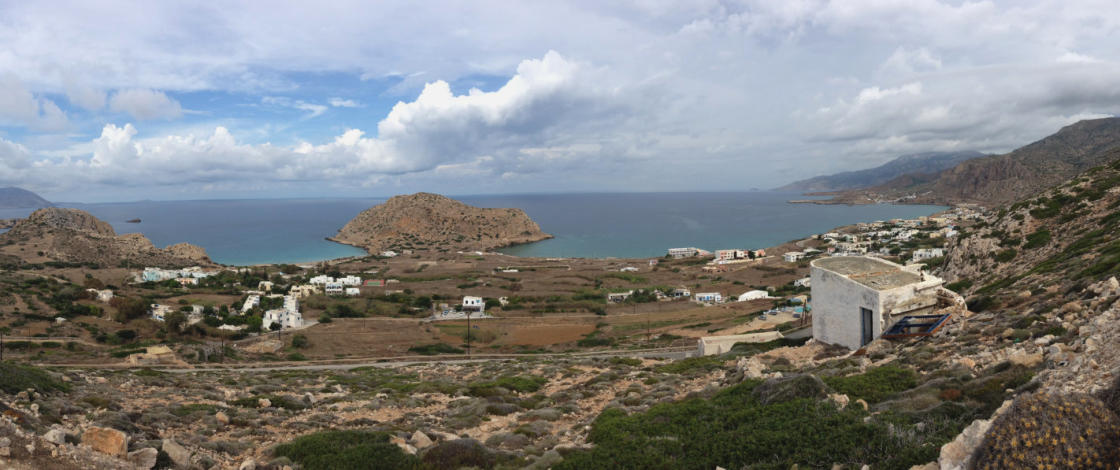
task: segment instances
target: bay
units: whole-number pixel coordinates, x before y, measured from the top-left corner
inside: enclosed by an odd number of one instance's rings
[[[545,232],[555,235],[554,239],[499,250],[510,255],[538,257],[661,257],[667,248],[693,246],[709,250],[728,248],[764,248],[847,224],[929,215],[945,208],[940,206],[918,205],[864,205],[860,206],[789,204],[788,200],[805,198],[795,193],[767,192],[699,192],[691,193],[605,193],[454,196],[463,202],[482,207],[510,207],[523,209]],[[381,198],[340,198],[336,199],[273,199],[162,201],[92,204],[59,204],[84,210],[111,224],[118,233],[141,232],[160,247],[185,241],[205,248],[213,260],[222,264],[243,265],[274,263],[301,263],[366,254],[363,250],[325,240],[360,212],[385,200]],[[0,218],[25,217],[32,209],[0,209]],[[138,218],[141,224],[126,223]]]

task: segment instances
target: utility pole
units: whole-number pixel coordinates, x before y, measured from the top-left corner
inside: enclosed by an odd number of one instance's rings
[[[4,332],[1,328],[0,331],[0,362],[4,361],[3,360],[3,338]]]
[[[471,312],[467,310],[467,333],[466,337],[467,345],[467,350],[468,358],[472,357],[471,356],[471,344],[470,346],[472,332],[471,327]]]

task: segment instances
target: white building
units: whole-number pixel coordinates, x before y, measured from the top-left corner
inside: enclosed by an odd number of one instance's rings
[[[794,281],[794,286],[797,287],[810,287],[811,285],[811,277],[804,277],[806,278],[799,279]]]
[[[273,283],[269,281],[260,281],[258,284],[258,290],[265,291],[271,291],[273,287]]]
[[[698,255],[700,250],[694,247],[686,247],[684,248],[672,248],[668,249],[668,255],[673,258],[677,259],[689,257],[693,257]]]
[[[343,283],[338,282],[329,282],[324,285],[324,290],[325,294],[330,295],[342,295],[344,291]]]
[[[248,313],[252,308],[258,306],[260,303],[260,296],[256,295],[250,295],[246,300],[241,309],[241,313],[244,314]]]
[[[670,291],[669,296],[675,298],[690,297],[691,293],[689,289],[685,288],[677,288]]]
[[[380,256],[390,258],[398,256],[398,255],[399,254],[394,251],[390,250],[386,251],[383,251],[380,255]]]
[[[362,278],[358,276],[349,275],[344,277],[337,279],[337,283],[338,282],[345,286],[355,287],[360,286],[362,282]]]
[[[628,290],[630,291],[609,293],[607,295],[607,301],[613,303],[620,303],[625,301],[633,294],[633,290]]]
[[[318,276],[312,277],[309,281],[310,284],[315,285],[324,285],[335,282],[335,280],[332,276],[320,275]]]
[[[768,291],[758,290],[753,290],[744,293],[738,296],[738,301],[742,302],[760,299],[765,299],[770,298]]]
[[[638,272],[639,270],[638,268],[629,266],[624,267],[620,268],[620,272]]]
[[[918,249],[913,252],[912,262],[916,262],[940,257],[944,256],[944,248],[921,248],[923,249]]]
[[[298,312],[299,308],[298,297],[293,295],[284,296],[284,309],[290,311],[294,312]]]
[[[878,337],[903,316],[928,313],[937,306],[937,295],[943,281],[911,267],[906,267],[877,258],[865,257],[832,257],[814,260],[811,264],[811,279],[813,307],[813,336],[817,341],[858,349]]]
[[[149,313],[150,317],[154,320],[162,322],[165,321],[165,316],[173,311],[171,306],[158,304],[151,304],[150,306]]]
[[[736,335],[703,337],[698,340],[698,355],[705,356],[723,354],[729,352],[734,345],[738,343],[760,343],[772,341],[783,338],[782,333],[775,331]]]
[[[88,292],[95,297],[97,301],[104,302],[108,302],[112,299],[114,295],[112,291],[107,289],[103,290],[91,289],[87,289],[87,293]]]
[[[483,312],[485,308],[485,304],[484,300],[480,297],[470,296],[464,296],[462,300],[461,307],[463,311]]]
[[[720,303],[724,300],[721,293],[698,293],[693,296],[693,300],[697,302],[706,303]]]
[[[262,318],[262,327],[265,331],[270,330],[273,323],[278,323],[282,329],[295,328],[299,328],[303,326],[303,321],[302,316],[299,312],[295,312],[284,309],[274,309],[266,312]]]
[[[715,259],[723,261],[727,261],[739,259],[748,259],[750,255],[747,250],[733,249],[723,249],[715,251]]]
[[[356,287],[346,287],[344,290],[344,294],[347,296],[356,296],[360,295],[360,289]]]
[[[289,291],[289,294],[298,298],[307,297],[319,293],[322,287],[317,285],[305,284],[307,285],[292,286]]]
[[[805,254],[799,251],[794,251],[792,252],[788,252],[783,255],[783,260],[790,263],[797,262],[804,258]]]

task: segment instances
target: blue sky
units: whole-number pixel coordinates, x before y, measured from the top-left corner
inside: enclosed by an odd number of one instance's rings
[[[1008,151],[1081,119],[1115,115],[1120,106],[1120,51],[1117,47],[1120,12],[1108,1],[979,2],[923,0],[654,1],[460,2],[248,2],[0,2],[0,185],[20,186],[61,201],[317,196],[381,196],[418,191],[464,194],[524,192],[737,190],[774,187],[799,178],[877,165],[903,154],[942,150]]]

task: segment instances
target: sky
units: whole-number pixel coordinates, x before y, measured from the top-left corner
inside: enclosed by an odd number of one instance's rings
[[[377,197],[420,191],[454,194],[647,191],[729,191],[771,188],[811,176],[871,167],[912,152],[969,150],[1002,153],[1043,137],[1074,121],[1120,114],[1120,11],[1112,1],[754,0],[519,1],[119,2],[0,1],[0,186],[20,186],[56,201],[87,202],[228,198]]]

